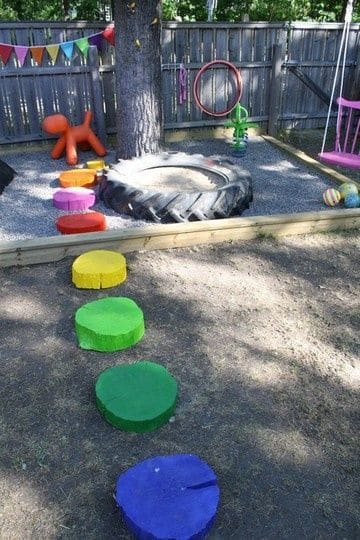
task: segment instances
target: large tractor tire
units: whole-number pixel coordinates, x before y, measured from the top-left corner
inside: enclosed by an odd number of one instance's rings
[[[6,186],[8,186],[13,179],[16,174],[16,172],[6,163],[0,159],[0,195],[2,194]]]
[[[99,194],[100,199],[109,207],[121,214],[127,214],[137,219],[154,221],[160,223],[182,222],[223,218],[241,214],[247,208],[252,200],[252,182],[250,173],[225,158],[217,157],[205,157],[201,155],[188,155],[184,153],[173,153],[169,152],[121,161],[113,165],[106,171],[100,183]],[[175,167],[199,169],[219,176],[223,184],[220,188],[201,191],[180,191],[161,192],[161,190],[145,189],[136,185],[136,174],[148,170],[162,167]],[[183,189],[186,178],[185,174],[181,180]]]

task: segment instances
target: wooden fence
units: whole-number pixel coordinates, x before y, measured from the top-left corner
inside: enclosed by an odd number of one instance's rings
[[[244,87],[241,103],[248,109],[251,119],[272,133],[279,129],[290,127],[306,128],[324,126],[328,107],[320,93],[330,94],[342,33],[342,25],[335,23],[185,23],[165,22],[163,26],[163,45],[162,49],[164,120],[165,129],[170,129],[222,125],[225,120],[202,113],[195,103],[192,92],[194,78],[203,64],[216,59],[228,60],[240,69]],[[100,53],[93,45],[85,57],[75,46],[71,62],[60,49],[54,66],[48,53],[44,54],[41,65],[37,66],[28,54],[22,67],[13,53],[5,66],[0,62],[0,144],[46,139],[47,135],[41,131],[41,120],[47,115],[59,112],[66,114],[74,122],[81,121],[84,109],[90,108],[95,111],[95,128],[103,140],[107,133],[114,133],[116,104],[114,80],[115,49],[104,41]],[[0,23],[0,43],[30,46],[62,43],[100,32],[106,24],[98,23],[72,22],[29,23],[18,22],[14,23]],[[346,69],[344,94],[348,97],[358,98],[359,63],[359,24],[352,24],[350,32]],[[231,82],[215,74],[212,83],[205,88],[206,101],[212,104],[226,100],[231,90]],[[184,65],[187,75],[187,98],[181,105],[178,99],[180,62]]]

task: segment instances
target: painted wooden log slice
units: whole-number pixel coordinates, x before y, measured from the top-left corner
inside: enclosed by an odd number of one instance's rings
[[[99,170],[105,168],[105,161],[103,160],[90,160],[92,161],[87,161],[87,163],[86,164],[88,169],[92,169]]]
[[[185,540],[196,540],[204,538],[210,530],[214,522],[219,500],[220,492],[217,482],[217,478],[213,470],[197,456],[189,454],[176,454],[178,455],[159,456],[142,461],[119,476],[116,483],[115,498],[128,528],[138,539]]]
[[[102,213],[98,212],[88,212],[90,213],[78,214],[72,214],[58,217],[56,221],[56,226],[59,232],[63,234],[71,234],[91,232],[102,231],[106,229],[106,222],[105,217]]]
[[[69,188],[61,188],[56,191],[53,195],[53,206],[61,210],[68,211],[84,211],[88,209],[94,205],[96,199],[94,191],[90,189],[82,187],[73,187]]]
[[[59,175],[59,181],[60,185],[64,188],[73,187],[92,187],[97,184],[98,181],[95,169],[88,169],[84,168],[82,169],[78,168],[80,169],[75,169],[64,171]]]
[[[142,361],[132,364],[118,365],[105,370],[99,375],[95,387],[97,406],[107,421],[115,427],[124,431],[141,432],[146,432],[154,430],[165,424],[173,414],[176,405],[177,389],[177,383],[165,367],[149,361]]]
[[[126,270],[126,259],[122,254],[114,251],[106,250],[94,250],[85,253],[76,258],[72,266],[72,281],[77,288],[92,289],[109,288],[120,284],[125,281],[127,273]]]
[[[112,352],[124,349],[132,346],[138,342],[143,336],[145,331],[143,312],[132,299],[124,297],[109,297],[91,302],[84,305],[76,311],[75,318],[75,329],[80,348],[106,352]]]

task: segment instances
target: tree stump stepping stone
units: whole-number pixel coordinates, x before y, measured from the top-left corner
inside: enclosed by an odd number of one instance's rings
[[[86,164],[88,169],[94,169],[98,170],[106,168],[105,167],[105,161],[103,160],[90,160],[92,161],[87,161],[87,163]]]
[[[108,422],[115,427],[124,431],[138,432],[142,433],[152,431],[166,424],[175,411],[177,393],[177,384],[175,380],[165,367],[150,361],[142,361],[132,364],[118,365],[107,369],[100,374],[95,385],[96,400],[98,408]]]
[[[80,168],[63,171],[59,176],[59,180],[60,186],[64,188],[73,187],[85,187],[89,188],[95,186],[98,181],[96,171],[95,169]]]
[[[53,195],[53,206],[61,210],[68,211],[84,211],[88,209],[94,205],[96,200],[95,193],[92,189],[81,187],[72,187],[68,188],[61,188],[56,191]]]
[[[116,483],[115,499],[122,513],[125,523],[134,536],[139,539],[184,540],[195,540],[203,539],[209,532],[214,522],[219,501],[220,492],[215,474],[208,464],[195,455],[189,454],[177,454],[151,458],[139,463],[119,476]]]
[[[94,250],[85,253],[76,258],[72,265],[72,282],[77,288],[90,289],[97,289],[113,287],[120,284],[125,281],[127,273],[126,270],[126,259],[122,254],[114,251],[106,250]]]
[[[125,297],[108,297],[85,304],[76,311],[75,318],[75,329],[79,345],[82,349],[94,350],[104,352],[112,352],[124,349],[132,346],[138,342],[143,336],[145,331],[143,312],[132,299]]]
[[[82,214],[72,214],[58,217],[56,221],[56,226],[57,230],[63,234],[71,234],[91,232],[102,231],[106,230],[106,222],[105,217],[102,213],[98,212],[89,212]]]

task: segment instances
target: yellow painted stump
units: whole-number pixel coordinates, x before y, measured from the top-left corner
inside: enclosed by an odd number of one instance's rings
[[[105,161],[103,160],[90,160],[92,161],[87,161],[86,165],[88,169],[95,169],[97,170],[105,168]]]
[[[121,284],[126,278],[126,260],[124,256],[118,252],[106,250],[94,250],[83,254],[76,258],[72,266],[72,281],[77,288],[92,289],[109,288]]]

